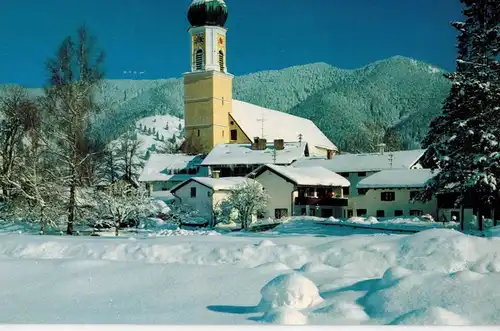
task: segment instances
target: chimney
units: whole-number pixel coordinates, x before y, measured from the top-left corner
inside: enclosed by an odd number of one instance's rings
[[[377,147],[379,148],[379,152],[382,156],[384,154],[385,150],[386,144],[382,143],[378,144]]]
[[[274,139],[274,148],[276,151],[280,150],[284,150],[284,140],[282,139]]]
[[[252,150],[256,150],[258,149],[259,137],[254,137],[253,141],[251,145]]]
[[[327,159],[329,160],[333,159],[334,153],[334,151],[332,150],[327,150]]]
[[[259,138],[257,145],[257,150],[265,150],[267,147],[267,140],[264,138]]]

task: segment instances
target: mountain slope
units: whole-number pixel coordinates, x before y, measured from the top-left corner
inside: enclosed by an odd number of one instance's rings
[[[281,70],[266,71],[235,77],[233,96],[239,100],[309,118],[318,125],[335,144],[345,151],[368,151],[373,149],[375,145],[383,140],[390,141],[392,149],[418,147],[432,117],[440,113],[441,105],[449,90],[450,84],[442,75],[443,71],[418,61],[398,56],[385,60],[376,62],[360,69],[350,70],[339,69],[324,63],[317,63],[292,67]],[[142,118],[157,115],[170,115],[183,118],[183,88],[182,79],[166,79],[162,80],[106,80],[101,87],[98,96],[102,103],[104,111],[97,116],[93,128],[96,134],[108,141],[115,139]],[[33,94],[41,94],[41,89],[33,89]]]

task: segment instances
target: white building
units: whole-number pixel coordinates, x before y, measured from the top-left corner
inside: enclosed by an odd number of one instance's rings
[[[201,177],[208,176],[207,169],[200,166],[202,160],[201,156],[186,155],[180,154],[152,154],[146,163],[142,172],[139,178],[139,182],[145,183],[152,196],[163,200],[170,200],[172,196],[169,191],[173,187],[195,176]]]
[[[178,199],[180,204],[189,206],[198,212],[198,216],[205,219],[209,224],[213,224],[214,218],[214,210],[223,200],[227,198],[231,190],[246,182],[251,181],[251,179],[243,177],[209,178],[211,177],[193,177],[172,188],[170,192]]]
[[[357,185],[358,195],[349,199],[349,213],[358,216],[373,216],[378,218],[389,217],[397,217],[420,216],[426,214],[432,215],[435,220],[438,214],[437,198],[425,203],[412,200],[423,189],[427,181],[434,176],[433,172],[429,169],[393,169],[391,170],[384,170],[371,175],[361,180]]]
[[[360,181],[374,174],[383,170],[398,169],[418,169],[422,168],[420,160],[426,150],[416,150],[387,152],[356,154],[346,154],[336,155],[331,159],[305,158],[293,163],[293,167],[306,167],[321,166],[348,179],[351,184],[350,188],[344,188],[344,196],[349,197],[349,203],[346,217],[358,216],[353,204],[355,199],[360,193],[357,186]]]
[[[261,184],[269,195],[270,199],[267,209],[266,217],[270,217],[278,219],[283,217],[295,215],[308,215],[326,217],[332,216],[337,217],[343,217],[344,213],[344,209],[347,204],[347,199],[343,196],[342,189],[350,185],[349,181],[343,177],[322,167],[297,168],[289,166],[281,166],[272,164],[268,164],[260,167],[250,174],[249,177],[253,178]]]

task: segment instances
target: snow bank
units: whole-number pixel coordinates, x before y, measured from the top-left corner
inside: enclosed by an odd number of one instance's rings
[[[153,233],[148,234],[149,237],[159,237],[180,236],[218,236],[222,234],[212,230],[188,230],[177,228],[175,229],[165,229],[157,231]]]
[[[442,325],[457,326],[470,325],[471,323],[467,320],[456,314],[440,307],[433,306],[414,310],[399,317],[390,323],[392,325]]]
[[[391,230],[391,229],[398,230],[415,230],[420,231],[427,228],[429,229],[436,228],[450,228],[455,229],[459,227],[459,223],[455,222],[448,222],[444,224],[442,223],[432,221],[427,218],[420,217],[408,218],[394,218],[378,219],[371,216],[367,218],[361,217],[352,217],[346,220],[342,219],[336,219],[331,217],[326,220],[329,223],[355,226],[356,225],[361,225],[367,227],[372,226],[375,228]]]
[[[411,235],[362,234],[365,230],[351,230],[304,221],[284,224],[266,233],[231,234],[214,236],[203,230],[195,236],[196,231],[170,230],[174,235],[167,237],[157,236],[133,240],[121,238],[38,236],[3,236],[0,241],[0,267],[10,272],[0,274],[0,290],[5,300],[0,301],[0,318],[3,322],[56,323],[73,323],[242,324],[259,322],[285,324],[462,324],[500,324],[500,247],[498,238],[479,238],[448,229],[430,229]],[[321,236],[321,229],[329,235]]]
[[[262,289],[261,292],[262,297],[258,307],[263,311],[268,311],[281,308],[303,309],[312,307],[322,302],[323,300],[320,296],[317,286],[309,279],[299,274],[293,273],[278,276],[265,285]]]

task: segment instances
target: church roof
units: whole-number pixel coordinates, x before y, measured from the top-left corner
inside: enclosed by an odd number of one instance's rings
[[[286,142],[295,142],[299,140],[299,135],[302,135],[302,141],[308,141],[311,154],[315,154],[316,147],[338,151],[337,147],[332,143],[314,123],[310,120],[278,111],[265,108],[249,103],[232,99],[232,117],[251,141],[255,137],[262,137],[262,126],[264,129],[264,138],[270,142],[276,139],[282,139]]]

